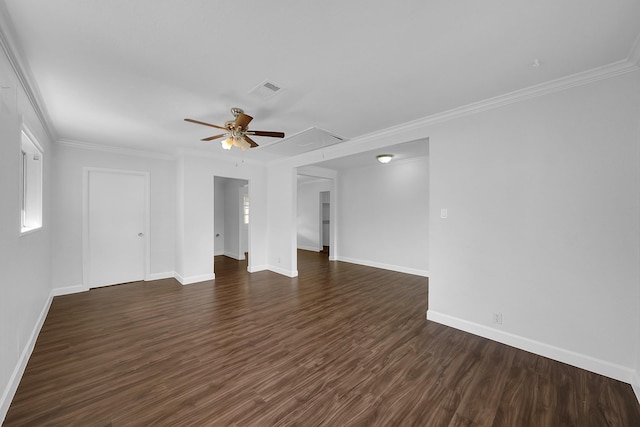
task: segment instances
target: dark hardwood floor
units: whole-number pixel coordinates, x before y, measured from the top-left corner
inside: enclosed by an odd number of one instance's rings
[[[270,272],[246,273],[246,263],[219,256],[215,260],[216,280],[182,287],[174,280],[129,283],[55,298],[5,421],[6,426],[41,425],[85,426],[150,425],[300,425],[533,426],[640,426],[640,408],[629,385],[425,320],[428,279],[341,262],[328,262],[326,254],[299,251],[299,277],[293,280]]]

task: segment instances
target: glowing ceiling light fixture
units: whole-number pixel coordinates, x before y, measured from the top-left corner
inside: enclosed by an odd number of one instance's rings
[[[221,142],[221,144],[223,149],[227,150],[231,150],[233,143],[232,139],[230,137],[225,139]]]
[[[393,156],[392,154],[381,154],[376,157],[379,162],[384,164],[388,163],[392,160]]]

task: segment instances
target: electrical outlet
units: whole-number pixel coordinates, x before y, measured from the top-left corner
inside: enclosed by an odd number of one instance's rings
[[[495,324],[501,325],[502,323],[502,313],[493,313],[492,316],[492,323]]]
[[[448,210],[446,208],[442,208],[444,209],[441,209],[441,213],[440,215],[441,219],[446,219],[448,216]]]

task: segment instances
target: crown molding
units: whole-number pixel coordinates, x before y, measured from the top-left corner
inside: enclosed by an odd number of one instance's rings
[[[371,139],[397,134],[401,131],[416,128],[421,128],[489,110],[501,107],[550,94],[589,84],[640,70],[639,66],[628,60],[622,60],[614,63],[550,81],[466,105],[385,129],[381,131],[368,134],[352,139],[356,143],[362,144]]]
[[[635,65],[640,67],[640,34],[639,34],[631,48],[627,59],[630,63],[635,64]]]
[[[593,83],[640,70],[640,66],[632,61],[630,58],[607,65],[546,82],[473,103],[374,132],[353,138],[343,144],[335,145],[323,150],[321,160],[315,152],[304,153],[292,159],[275,160],[270,165],[284,163],[288,160],[295,166],[299,166],[379,148],[425,137],[423,130],[434,125],[485,111],[494,109],[546,95]],[[635,53],[639,55],[638,49],[640,42],[636,42]]]
[[[56,132],[50,124],[42,99],[33,78],[31,76],[30,68],[27,63],[23,60],[19,54],[20,50],[16,41],[15,31],[7,10],[4,1],[0,1],[0,45],[5,53],[11,66],[15,73],[33,109],[45,132],[51,141],[55,141],[57,138]]]
[[[301,154],[293,158],[277,159],[270,162],[270,166],[289,164],[294,167],[298,167],[361,152],[381,148],[426,137],[424,130],[433,125],[516,103],[554,93],[589,84],[640,70],[640,66],[633,62],[634,55],[640,56],[640,37],[634,46],[633,54],[627,59],[603,66],[497,96],[411,121],[350,139],[344,143],[331,146],[324,149]]]
[[[160,160],[174,160],[174,156],[164,153],[140,150],[114,146],[100,144],[81,142],[72,140],[60,139],[55,142],[62,146],[78,149],[90,150],[130,156],[135,156]]]

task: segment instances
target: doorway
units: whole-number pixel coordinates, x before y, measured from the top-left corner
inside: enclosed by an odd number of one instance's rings
[[[243,262],[246,264],[249,251],[249,229],[250,213],[249,184],[248,180],[214,176],[214,273],[217,274],[216,264],[220,265],[218,257],[224,257]]]
[[[147,172],[138,172],[90,168],[86,168],[84,172],[85,189],[84,194],[83,223],[83,279],[86,287],[91,288],[144,280],[147,269],[148,225],[148,198],[149,176]]]
[[[330,250],[330,191],[321,191],[320,194],[320,224],[321,230],[320,234],[321,238],[322,252],[328,254],[329,256]]]
[[[335,260],[335,228],[334,219],[335,203],[331,202],[334,197],[334,179],[298,172],[297,178],[296,213],[296,235],[298,253],[302,251],[315,252],[331,260]],[[298,266],[297,257],[294,265]]]

